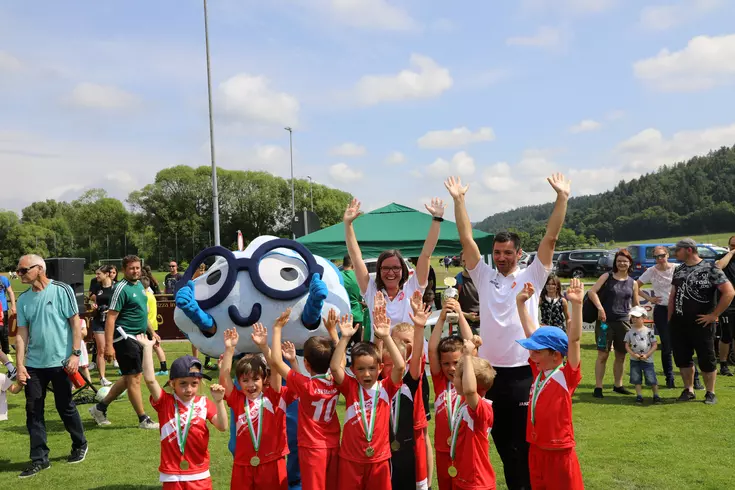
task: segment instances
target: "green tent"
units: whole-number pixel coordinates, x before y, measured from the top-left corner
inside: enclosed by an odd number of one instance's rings
[[[374,258],[387,249],[399,249],[404,257],[419,257],[432,220],[430,215],[402,205],[392,203],[386,206],[365,214],[354,222],[355,232],[364,258]],[[342,259],[347,252],[346,248],[343,222],[309,234],[297,239],[313,253],[328,259]],[[457,255],[462,251],[455,222],[445,220],[441,225],[440,237],[433,256]],[[492,255],[492,244],[494,236],[478,230],[473,230],[473,237],[483,255]]]

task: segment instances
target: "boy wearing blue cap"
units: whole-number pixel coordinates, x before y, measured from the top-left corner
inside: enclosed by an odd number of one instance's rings
[[[572,396],[581,380],[580,358],[581,354],[580,342],[582,329],[582,304],[584,289],[580,279],[572,279],[566,294],[567,301],[572,304],[572,319],[568,334],[556,327],[545,326],[539,328],[532,321],[525,304],[535,293],[533,285],[527,282],[516,300],[521,323],[527,338],[516,341],[529,351],[529,362],[535,379],[530,395],[526,436],[529,447],[529,466],[532,488],[537,489],[575,490],[584,488],[579,462],[575,450],[574,430],[572,420]],[[564,355],[568,358],[564,364]]]

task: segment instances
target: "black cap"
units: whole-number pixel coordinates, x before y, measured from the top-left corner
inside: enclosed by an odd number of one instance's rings
[[[201,362],[198,358],[188,355],[177,358],[170,367],[170,379],[175,379],[188,377],[205,378],[209,379],[210,378],[202,373],[203,366]],[[192,368],[196,368],[196,370],[192,370]]]

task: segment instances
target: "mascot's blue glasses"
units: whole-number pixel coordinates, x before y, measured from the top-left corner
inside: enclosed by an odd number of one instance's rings
[[[206,283],[214,287],[220,284],[214,294],[204,299],[196,299],[203,311],[212,308],[223,302],[228,296],[237,282],[237,276],[240,271],[247,271],[255,288],[267,297],[279,300],[289,300],[308,294],[310,283],[314,275],[318,274],[323,278],[324,268],[318,264],[309,250],[300,243],[286,239],[277,239],[266,242],[255,250],[251,257],[236,257],[232,251],[220,246],[210,247],[201,252],[192,260],[183,277],[177,284],[177,290],[190,281],[197,269],[209,259],[213,257],[224,259],[227,263],[226,272],[224,266],[207,274]],[[274,254],[273,250],[281,248],[292,251],[293,255],[284,255],[303,263],[306,272],[304,280],[297,281],[299,276],[304,276],[290,267],[284,267],[280,272],[281,277],[286,281],[281,285],[283,289],[275,289],[264,280],[259,271],[259,264],[264,258]]]

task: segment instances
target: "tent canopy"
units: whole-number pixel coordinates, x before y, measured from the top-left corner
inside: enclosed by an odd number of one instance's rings
[[[353,226],[364,258],[376,258],[386,249],[399,249],[404,257],[419,257],[432,220],[430,215],[396,203],[393,203],[363,215],[356,219]],[[313,253],[328,259],[341,259],[347,252],[345,241],[344,224],[340,223],[309,234],[296,240],[305,245]],[[462,250],[455,222],[446,220],[441,223],[440,237],[434,252],[436,256],[458,255]],[[493,235],[473,229],[473,237],[483,255],[492,254]]]

